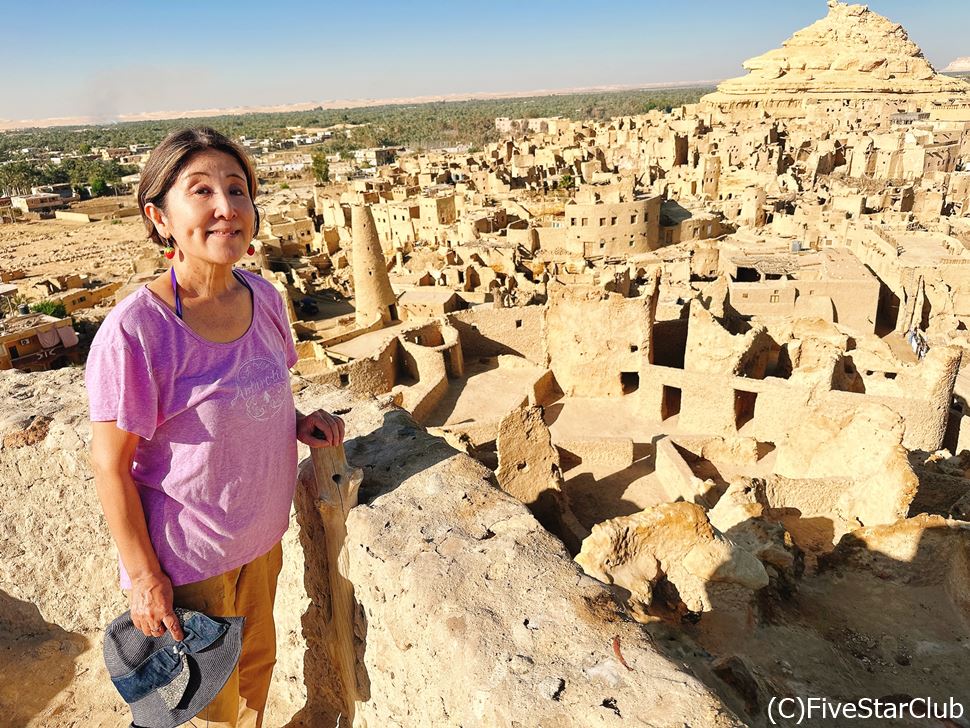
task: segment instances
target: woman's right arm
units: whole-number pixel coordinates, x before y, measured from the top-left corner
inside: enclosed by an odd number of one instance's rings
[[[132,583],[130,598],[132,623],[147,636],[161,637],[167,627],[175,640],[181,640],[183,635],[178,618],[173,609],[173,592],[171,582],[161,568],[149,536],[146,519],[137,488],[131,475],[131,468],[139,436],[119,428],[114,421],[92,421],[92,464],[97,492],[111,533]]]

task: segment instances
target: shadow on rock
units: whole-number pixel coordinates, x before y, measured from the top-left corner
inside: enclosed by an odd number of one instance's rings
[[[81,635],[69,632],[56,625],[46,622],[35,605],[17,598],[0,589],[0,716],[0,724],[12,726],[25,725],[45,708],[51,700],[74,680],[77,659],[89,646],[88,640]]]
[[[689,623],[649,625],[657,645],[671,659],[685,659],[694,672],[751,726],[767,726],[767,707],[771,699],[810,694],[860,707],[873,700],[902,705],[915,698],[929,698],[940,706],[952,698],[967,706],[970,702],[964,654],[970,635],[970,524],[937,516],[923,515],[894,523],[864,528],[845,535],[831,551],[818,555],[818,570],[800,577],[766,562],[773,583],[753,601],[741,601],[714,580],[705,586],[712,608]],[[896,718],[886,718],[880,725],[906,727],[927,723],[899,713]]]
[[[369,503],[382,494],[390,492],[410,478],[459,453],[441,438],[432,438],[405,410],[393,409],[385,413],[382,426],[365,436],[352,439],[346,443],[347,459],[356,467],[363,468],[364,478],[359,497],[359,503]]]

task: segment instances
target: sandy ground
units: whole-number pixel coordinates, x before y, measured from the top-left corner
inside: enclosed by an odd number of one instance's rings
[[[125,279],[131,273],[130,260],[144,248],[155,250],[145,239],[145,230],[138,217],[90,223],[75,223],[57,220],[47,220],[0,225],[0,269],[23,269],[28,278],[13,281],[31,299],[41,299],[41,294],[29,292],[32,285],[44,278],[70,273],[88,274],[106,282],[117,279]]]
[[[516,367],[500,366],[494,357],[465,361],[465,376],[458,379],[449,379],[447,392],[436,407],[429,415],[425,424],[429,426],[454,427],[461,429],[462,425],[474,422],[485,423],[492,422],[496,424],[528,398],[531,385],[544,372],[541,368],[523,363]]]
[[[703,672],[710,664],[710,655],[735,657],[744,663],[753,682],[738,681],[738,695],[754,715],[766,716],[766,696],[823,697],[834,701],[855,702],[870,699],[901,703],[915,697],[931,697],[941,703],[953,698],[970,707],[970,692],[965,679],[965,667],[970,651],[964,616],[953,607],[951,599],[940,588],[921,585],[855,569],[839,568],[805,577],[788,599],[765,599],[759,606],[763,618],[755,627],[719,620],[716,613],[708,614],[695,625],[654,625],[655,644]],[[936,720],[828,720],[807,721],[805,725],[963,726],[967,723]]]

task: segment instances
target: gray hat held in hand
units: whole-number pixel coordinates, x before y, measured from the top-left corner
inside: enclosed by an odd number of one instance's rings
[[[104,659],[113,683],[132,710],[132,728],[174,728],[192,719],[209,705],[225,684],[235,668],[240,654],[244,617],[211,617],[199,612],[176,608],[185,638],[178,643],[167,630],[161,637],[146,637],[132,622],[129,611],[114,619],[105,632]]]

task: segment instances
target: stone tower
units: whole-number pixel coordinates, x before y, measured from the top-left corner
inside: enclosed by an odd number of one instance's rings
[[[397,319],[396,299],[391,286],[383,253],[372,212],[368,205],[355,204],[351,206],[352,216],[352,259],[355,299],[356,324],[360,327],[372,324],[378,317],[385,325]]]

